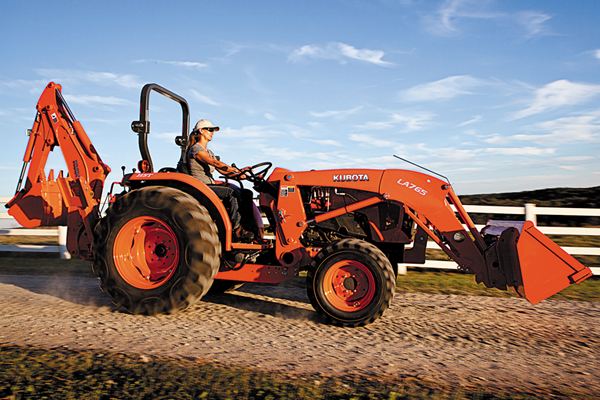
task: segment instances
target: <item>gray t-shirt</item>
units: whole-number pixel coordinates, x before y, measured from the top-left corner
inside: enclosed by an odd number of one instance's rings
[[[199,143],[195,143],[189,150],[187,155],[189,166],[190,174],[194,177],[198,179],[202,182],[206,184],[214,184],[215,182],[212,177],[215,167],[209,164],[200,161],[193,157],[198,153],[207,151],[210,157],[214,159],[215,157],[211,150],[206,150],[201,147]]]

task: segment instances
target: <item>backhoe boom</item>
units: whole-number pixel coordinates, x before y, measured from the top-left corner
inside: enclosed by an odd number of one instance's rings
[[[61,86],[51,82],[43,92],[36,106],[37,113],[23,160],[23,167],[16,194],[7,204],[8,212],[23,226],[29,228],[44,226],[68,226],[67,249],[72,255],[91,260],[90,246],[93,240],[93,229],[99,218],[99,208],[105,179],[110,171],[109,167],[103,163],[80,123],[76,121],[61,94]],[[50,153],[56,146],[60,147],[68,169],[67,178],[61,170],[55,180],[54,170],[50,170],[46,177],[45,167]],[[21,188],[25,177],[25,187]],[[27,177],[24,172],[28,168]]]

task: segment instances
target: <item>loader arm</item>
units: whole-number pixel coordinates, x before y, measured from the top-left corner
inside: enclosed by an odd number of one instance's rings
[[[72,255],[91,260],[92,254],[90,250],[93,239],[93,230],[100,217],[99,208],[105,179],[111,169],[103,163],[82,126],[75,118],[61,94],[61,86],[52,82],[47,85],[36,106],[37,112],[23,160],[23,167],[15,195],[6,205],[9,214],[15,218],[23,227],[30,228],[44,226],[68,226],[67,248]],[[50,152],[59,146],[68,169],[68,176],[64,176],[61,170],[55,178],[53,169],[46,175],[45,168]]]
[[[458,264],[458,268],[475,274],[477,283],[483,283],[486,287],[504,290],[510,288],[521,297],[527,298],[533,305],[540,302],[572,284],[580,282],[593,275],[591,270],[580,263],[537,229],[531,221],[510,221],[495,225],[492,220],[480,233],[477,229],[450,184],[429,175],[413,171],[399,170],[386,170],[381,178],[380,191],[385,197],[404,203],[406,214],[452,259]]]

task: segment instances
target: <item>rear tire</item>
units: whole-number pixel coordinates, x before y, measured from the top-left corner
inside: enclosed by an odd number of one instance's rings
[[[314,259],[307,275],[307,292],[311,303],[317,312],[329,323],[345,327],[353,327],[366,325],[373,322],[382,315],[389,306],[395,291],[395,283],[394,274],[391,264],[381,250],[369,243],[355,239],[344,239],[333,243],[321,250]]]
[[[206,209],[193,197],[179,190],[166,187],[154,186],[131,191],[117,200],[108,210],[106,217],[101,219],[94,232],[95,271],[101,279],[101,288],[111,295],[115,304],[124,307],[132,313],[150,315],[178,312],[193,304],[207,292],[219,268],[221,249],[216,226]]]

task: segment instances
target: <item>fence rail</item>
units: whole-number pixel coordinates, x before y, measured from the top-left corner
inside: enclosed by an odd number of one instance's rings
[[[470,214],[500,214],[521,215],[525,216],[524,220],[529,220],[533,222],[540,231],[546,235],[587,236],[600,236],[600,228],[559,227],[549,226],[537,226],[537,215],[566,216],[590,216],[595,217],[600,216],[600,209],[574,208],[538,207],[534,204],[529,203],[522,206],[491,206],[469,205],[464,206],[465,210]],[[456,269],[457,265],[454,261],[426,260],[426,264],[399,264],[399,269],[401,273],[405,273],[407,267],[415,268]],[[600,247],[577,247],[563,246],[562,249],[572,255],[600,256]],[[427,249],[440,249],[435,242],[430,241],[427,245]],[[600,267],[591,268],[593,275],[600,275]],[[482,229],[484,225],[476,225],[478,230]]]
[[[534,204],[526,204],[522,206],[493,206],[465,205],[464,207],[469,214],[499,214],[524,215],[526,220],[531,220],[537,225],[537,215],[564,216],[584,216],[600,217],[600,209],[572,208],[538,207]],[[61,254],[61,258],[70,258],[70,254],[66,250],[66,227],[59,227],[55,229],[32,229],[16,228],[0,229],[0,235],[54,236],[58,236],[58,246],[20,245],[0,245],[0,251],[47,252],[56,252]],[[588,236],[600,236],[600,228],[556,227],[552,226],[536,226],[540,231],[547,235]],[[452,261],[427,260],[425,264],[399,264],[399,271],[405,273],[407,267],[421,268],[456,269],[457,265]],[[600,256],[600,247],[574,247],[564,246],[563,249],[568,253],[574,255]],[[14,220],[11,216],[6,213],[0,213],[0,220]],[[427,247],[429,249],[440,249],[435,242],[429,241]],[[0,197],[0,204],[4,204],[9,201],[11,197]],[[596,275],[600,275],[600,268],[592,268],[592,272]],[[484,226],[477,225],[479,230]]]
[[[19,236],[33,236],[58,237],[58,245],[54,246],[50,245],[0,245],[0,251],[5,252],[29,252],[52,253],[59,253],[61,259],[70,259],[71,255],[67,250],[66,245],[67,227],[62,226],[57,228],[39,229],[13,228],[8,228],[0,229],[0,235]],[[14,218],[7,213],[0,213],[0,220],[14,221]],[[12,198],[10,197],[0,197],[0,204],[4,205]]]

